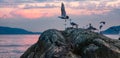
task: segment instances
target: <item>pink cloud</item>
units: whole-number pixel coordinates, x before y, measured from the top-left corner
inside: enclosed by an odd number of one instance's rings
[[[69,8],[65,10],[69,11],[66,13],[73,15],[90,15],[97,14],[101,14],[106,13],[110,11],[109,9],[104,9],[106,10],[102,9],[104,10],[99,10],[93,9],[95,10],[83,9],[73,9]]]
[[[1,17],[5,15],[6,15],[7,18],[26,18],[31,19],[42,18],[47,17],[60,16],[61,15],[60,10],[60,8],[40,8],[26,9],[18,9],[4,8],[3,10],[2,8],[2,12],[0,8],[0,13],[1,11],[0,17]],[[66,10],[68,15],[88,15],[97,14],[101,14],[111,11],[108,9],[97,10],[95,9],[90,10],[88,9],[76,9],[68,8],[67,6]],[[4,11],[5,10],[7,11]]]
[[[0,8],[0,18],[12,18],[14,16],[10,15],[10,12],[14,9],[12,8]]]
[[[20,16],[24,18],[32,19],[39,18],[47,17],[60,16],[61,15],[60,10],[61,9],[55,8],[46,8],[42,9],[21,9],[14,12],[14,14]],[[95,10],[81,9],[76,9],[66,8],[67,14],[70,15],[70,14],[73,15],[88,15],[97,14],[101,14],[111,11],[109,10]]]
[[[24,18],[33,19],[47,17],[51,17],[55,15],[56,14],[57,14],[56,10],[54,8],[52,9],[45,8],[43,9],[19,9],[13,12],[14,16],[18,16],[19,18],[19,16]]]

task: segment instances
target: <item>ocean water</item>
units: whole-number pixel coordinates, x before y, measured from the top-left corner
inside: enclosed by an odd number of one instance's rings
[[[118,39],[120,36],[120,35],[104,35],[106,36],[113,39]]]
[[[35,43],[36,43],[39,37],[39,35],[0,35],[0,58],[20,58],[20,55],[22,55],[28,47],[29,47]]]
[[[0,35],[0,58],[19,58],[20,56],[21,55],[32,45],[37,42],[40,35]],[[105,35],[111,38],[117,39],[119,36],[117,35]]]

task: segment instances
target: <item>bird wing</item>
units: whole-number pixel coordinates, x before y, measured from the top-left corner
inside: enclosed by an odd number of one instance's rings
[[[65,17],[66,15],[66,13],[65,8],[63,2],[61,5],[61,16]]]

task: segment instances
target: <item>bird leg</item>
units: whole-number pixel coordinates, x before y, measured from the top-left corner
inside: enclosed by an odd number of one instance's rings
[[[65,25],[64,23],[65,27],[65,30],[67,28],[66,24],[67,26],[66,22],[66,18],[65,20]]]
[[[78,25],[76,25],[76,28],[78,28]]]

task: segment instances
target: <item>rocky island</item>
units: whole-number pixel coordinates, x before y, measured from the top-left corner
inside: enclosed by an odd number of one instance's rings
[[[35,44],[28,48],[26,52],[19,58],[120,58],[120,40],[114,39],[109,38],[101,34],[94,32],[92,32],[92,31],[79,28],[67,28],[66,30],[60,31],[62,30],[51,29],[44,31],[41,35],[39,39]]]

